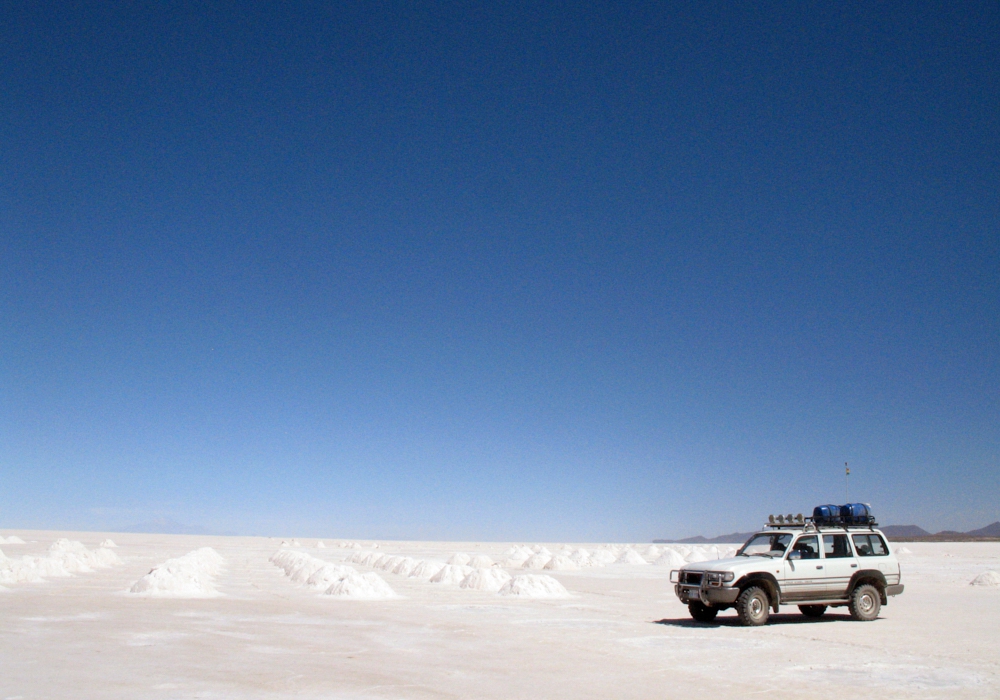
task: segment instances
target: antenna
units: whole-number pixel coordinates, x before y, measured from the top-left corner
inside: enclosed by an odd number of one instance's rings
[[[849,492],[849,484],[850,470],[846,461],[845,464],[845,502],[850,503]]]

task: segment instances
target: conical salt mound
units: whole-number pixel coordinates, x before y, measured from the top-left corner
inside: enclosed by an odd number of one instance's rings
[[[1000,574],[991,570],[982,573],[975,577],[970,583],[970,585],[988,587],[1000,587]]]
[[[618,564],[639,565],[649,564],[646,560],[634,550],[630,548],[625,548],[621,553],[614,563]]]
[[[523,574],[514,577],[509,581],[498,591],[498,595],[505,596],[532,598],[566,598],[570,595],[560,582],[550,576],[542,575]]]
[[[656,565],[663,566],[668,566],[676,568],[683,566],[686,562],[684,558],[676,551],[672,549],[666,549],[663,553],[655,562]]]

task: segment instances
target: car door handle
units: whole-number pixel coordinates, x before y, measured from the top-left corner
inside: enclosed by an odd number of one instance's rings
[[[819,565],[817,565],[816,568],[819,569],[823,569],[823,566]]]
[[[859,564],[853,563],[849,566],[851,566],[851,568],[857,568]]]

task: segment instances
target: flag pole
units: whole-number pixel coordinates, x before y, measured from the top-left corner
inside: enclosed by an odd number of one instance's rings
[[[850,470],[846,461],[845,463],[845,498],[846,502],[850,503],[849,492],[849,484]]]

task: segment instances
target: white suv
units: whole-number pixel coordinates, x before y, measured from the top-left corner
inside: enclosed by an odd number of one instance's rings
[[[732,558],[688,564],[670,573],[676,594],[696,621],[711,622],[720,610],[735,608],[743,625],[764,625],[771,610],[778,612],[780,604],[795,604],[806,616],[819,617],[830,607],[848,606],[854,620],[866,621],[875,619],[888,598],[903,593],[899,563],[883,533],[871,526],[817,526],[811,522],[802,522],[801,515],[797,524],[773,525],[751,537]]]

